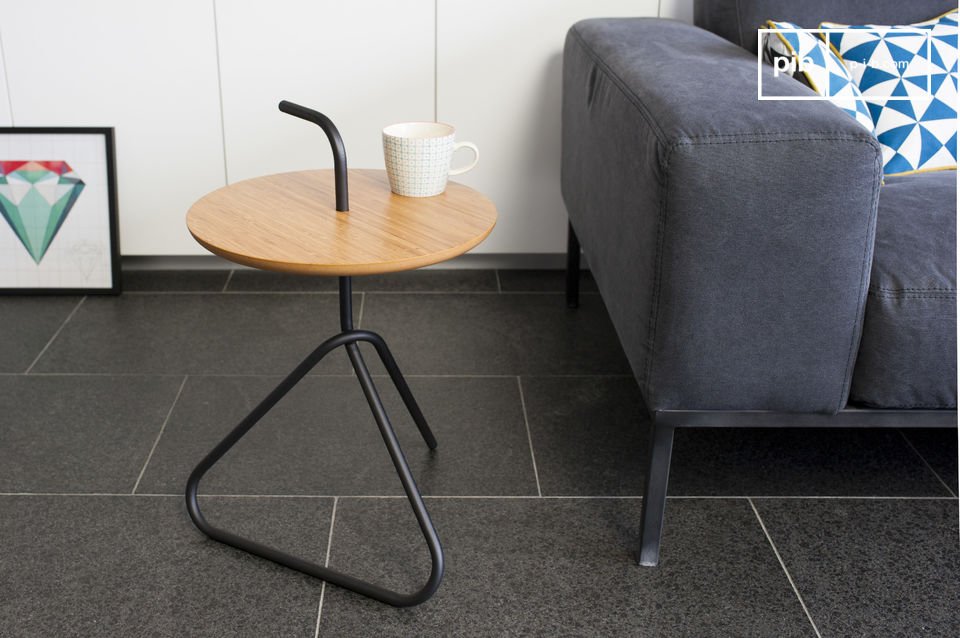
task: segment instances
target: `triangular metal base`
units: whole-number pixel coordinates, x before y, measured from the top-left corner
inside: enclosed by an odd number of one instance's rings
[[[186,489],[186,501],[189,514],[198,528],[210,538],[396,607],[417,605],[429,599],[441,584],[444,568],[442,548],[423,501],[358,346],[358,342],[367,342],[373,345],[429,447],[434,450],[437,443],[392,355],[381,337],[374,332],[349,329],[351,322],[342,318],[343,332],[327,340],[315,350],[289,375],[201,461],[191,474]],[[310,562],[210,525],[203,516],[198,501],[199,482],[209,469],[215,464],[327,354],[341,346],[346,348],[349,357],[429,549],[432,563],[431,572],[427,581],[418,591],[408,594],[399,593]],[[341,307],[349,318],[349,278],[341,278]],[[347,279],[345,291],[343,279]]]

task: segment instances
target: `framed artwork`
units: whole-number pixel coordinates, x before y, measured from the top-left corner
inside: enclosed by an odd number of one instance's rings
[[[47,294],[116,294],[120,292],[120,276],[114,136],[112,128],[16,128],[0,128],[0,283],[0,293]]]

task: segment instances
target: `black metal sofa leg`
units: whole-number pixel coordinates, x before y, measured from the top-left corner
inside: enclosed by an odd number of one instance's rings
[[[581,247],[572,224],[568,222],[567,260],[566,267],[566,299],[567,307],[572,309],[579,307],[579,293],[580,261]]]
[[[675,426],[658,420],[654,413],[650,447],[648,471],[643,501],[641,519],[640,547],[637,559],[641,566],[656,566],[659,561],[659,550],[664,518],[670,464]],[[574,309],[579,307],[579,294],[581,247],[573,225],[568,220],[568,230],[566,272],[566,302],[568,308]]]
[[[666,502],[670,463],[675,427],[671,424],[658,423],[654,414],[649,457],[649,463],[642,508],[638,563],[643,566],[656,566],[659,561],[659,552]]]

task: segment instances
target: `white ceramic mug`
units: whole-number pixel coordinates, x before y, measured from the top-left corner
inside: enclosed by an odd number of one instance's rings
[[[434,122],[404,122],[390,125],[383,129],[382,135],[386,170],[393,193],[414,197],[427,197],[440,194],[445,190],[448,176],[462,174],[474,168],[479,160],[479,151],[475,144],[467,142],[455,143],[455,128],[447,124]],[[467,166],[451,170],[450,165],[454,151],[464,147],[471,149],[475,155],[474,160]]]

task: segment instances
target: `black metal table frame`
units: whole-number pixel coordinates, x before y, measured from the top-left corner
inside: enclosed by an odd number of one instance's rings
[[[835,414],[813,413],[795,413],[761,410],[661,410],[653,412],[647,472],[642,503],[639,549],[636,558],[640,565],[653,567],[658,564],[667,496],[670,463],[675,429],[683,427],[739,427],[788,428],[821,427],[868,428],[957,427],[958,410],[940,409],[868,409],[846,408]],[[568,223],[567,261],[566,266],[566,303],[569,308],[577,308],[579,304],[579,283],[581,248],[572,223]]]
[[[339,308],[341,332],[326,340],[309,355],[273,390],[198,464],[189,477],[186,489],[186,501],[189,514],[196,526],[208,537],[290,568],[388,604],[400,607],[417,605],[429,599],[440,585],[444,570],[444,558],[439,539],[358,345],[364,341],[374,347],[427,445],[432,451],[438,445],[392,354],[381,336],[371,331],[354,329],[352,311],[352,280],[350,276],[339,276]],[[329,353],[341,347],[345,348],[428,547],[431,558],[431,572],[425,584],[413,593],[400,593],[308,561],[209,524],[202,513],[198,498],[199,483],[205,474],[235,445],[307,374]],[[341,137],[333,123],[322,113],[285,101],[280,103],[280,110],[319,125],[326,134],[334,154],[336,193],[336,210],[348,212],[346,156]]]
[[[382,337],[373,332],[353,329],[350,277],[339,277],[339,291],[341,332],[325,341],[308,356],[235,427],[196,467],[189,478],[186,491],[187,508],[191,518],[200,530],[213,539],[394,606],[410,606],[422,603],[431,597],[440,585],[444,569],[442,549],[438,537],[358,345],[361,341],[370,343],[375,349],[429,448],[435,450],[437,443],[396,362]],[[307,374],[329,353],[341,347],[345,348],[407,496],[429,549],[432,563],[430,576],[423,588],[411,594],[402,594],[310,562],[210,525],[202,514],[198,500],[198,487],[203,476],[236,444]]]

